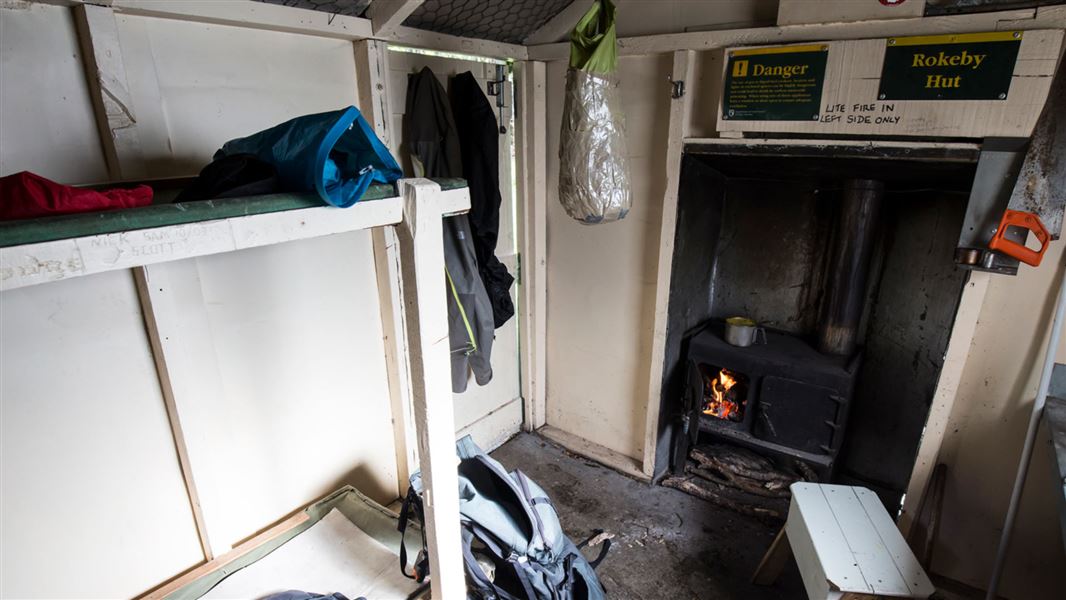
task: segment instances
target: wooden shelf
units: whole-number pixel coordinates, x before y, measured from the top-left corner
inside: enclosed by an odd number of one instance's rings
[[[73,277],[352,231],[396,224],[402,220],[403,202],[391,184],[370,187],[362,200],[350,208],[342,209],[325,205],[315,194],[281,194],[155,205],[140,208],[41,218],[0,224],[0,290],[14,289]],[[457,178],[437,181],[444,192],[465,189],[465,181]]]
[[[314,193],[280,193],[267,195],[176,203],[164,203],[138,208],[56,216],[5,222],[0,222],[0,248],[63,239],[184,224],[212,220],[309,208],[324,207],[323,202]],[[360,203],[397,197],[394,185],[377,185],[369,186]],[[463,179],[436,179],[442,190],[450,190],[467,186]]]

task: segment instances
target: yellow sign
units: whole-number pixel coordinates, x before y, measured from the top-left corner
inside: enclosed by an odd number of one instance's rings
[[[810,120],[819,118],[819,107],[828,52],[828,47],[823,44],[802,45],[739,49],[729,52],[724,86],[723,117],[727,119],[766,120]]]

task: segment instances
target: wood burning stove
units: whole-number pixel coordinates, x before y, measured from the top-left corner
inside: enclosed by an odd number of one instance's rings
[[[805,461],[824,481],[829,479],[843,440],[849,403],[853,394],[861,353],[857,351],[858,330],[865,306],[865,294],[871,253],[884,187],[883,182],[865,179],[849,179],[842,182],[838,232],[831,256],[826,298],[817,334],[818,350],[798,336],[780,332],[768,332],[765,343],[740,348],[726,343],[720,324],[716,323],[696,336],[689,344],[688,367],[689,424],[694,434],[700,429],[747,447],[761,449],[771,456],[796,458]],[[742,386],[736,383],[740,377],[746,383]]]
[[[671,479],[696,478],[689,449],[728,446],[770,458],[787,476],[866,486],[877,491],[890,511],[897,509],[913,465],[966,275],[954,266],[953,255],[979,156],[974,148],[830,143],[721,140],[686,147],[680,183],[663,374],[656,472],[674,471]],[[724,342],[724,319],[736,316],[749,317],[767,328],[767,343],[737,348]],[[723,396],[712,406],[716,389]]]
[[[723,323],[714,321],[693,337],[689,344],[685,401],[692,444],[700,431],[779,459],[801,459],[824,479],[829,479],[843,440],[850,400],[854,392],[860,357],[858,353],[850,357],[820,353],[800,337],[781,332],[768,331],[765,344],[737,347],[724,342]]]

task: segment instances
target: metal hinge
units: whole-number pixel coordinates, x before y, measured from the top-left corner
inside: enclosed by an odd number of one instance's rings
[[[522,286],[522,257],[521,253],[517,253],[516,256],[515,280],[517,285]]]
[[[671,81],[672,85],[671,96],[674,99],[678,99],[684,96],[685,92],[685,82],[682,80],[675,81]]]

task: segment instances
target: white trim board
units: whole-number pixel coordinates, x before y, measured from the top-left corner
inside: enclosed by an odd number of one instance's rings
[[[79,276],[255,247],[399,223],[402,216],[402,201],[399,197],[358,203],[346,209],[325,206],[90,236],[0,248],[0,291]]]
[[[391,33],[394,29],[401,25],[403,21],[419,7],[423,4],[424,0],[372,0],[366,11],[367,18],[371,20],[374,34],[379,36]]]
[[[937,383],[898,520],[898,527],[905,537],[909,535],[936,464],[958,393],[967,359],[972,347],[981,311],[992,275],[984,272],[971,271],[962,292]]]
[[[980,151],[980,144],[969,142],[939,142],[880,140],[875,139],[865,140],[797,138],[700,138],[690,137],[684,139],[684,145],[721,145],[817,147],[844,147],[922,149],[936,149]]]
[[[407,324],[406,329],[412,379],[411,392],[422,479],[426,487],[423,497],[426,510],[425,530],[432,571],[436,574],[431,580],[433,598],[456,600],[466,597],[460,553],[440,550],[460,547],[459,499],[455,492],[458,482],[455,455],[455,427],[451,375],[446,297],[442,289],[444,278],[443,230],[441,217],[451,209],[469,210],[469,192],[464,187],[459,198],[441,192],[438,185],[426,179],[408,179],[399,181],[404,200],[404,219],[397,231],[401,253],[401,268]]]
[[[648,393],[645,416],[642,469],[645,476],[652,477],[655,471],[657,449],[660,436],[660,410],[662,401],[670,291],[677,220],[678,197],[684,141],[687,135],[692,107],[692,93],[685,93],[680,98],[671,98],[668,127],[665,170],[664,174],[665,186],[660,221],[654,311],[653,315]],[[695,52],[680,50],[674,53],[671,79],[675,81],[692,82],[695,66]]]
[[[580,20],[592,5],[594,0],[575,0],[551,18],[523,40],[523,44],[529,46],[543,44],[550,44],[564,40],[574,28],[576,23]]]
[[[242,0],[28,0],[31,2],[70,7],[86,4],[108,6],[118,14],[152,17],[293,33],[354,41],[366,39],[377,39],[394,43],[430,49],[481,55],[503,59],[525,60],[527,56],[527,46],[431,32],[396,24],[376,33],[372,21],[368,19],[294,7]]]
[[[518,119],[516,125],[519,141],[517,145],[518,193],[517,236],[520,256],[519,341],[520,348],[522,395],[525,400],[524,429],[532,431],[546,424],[546,329],[547,291],[546,287],[547,217],[547,183],[546,64],[538,62],[523,61],[516,65]]]
[[[261,29],[351,40],[370,38],[374,37],[371,21],[367,19],[265,3],[247,1],[187,0],[112,0],[111,7],[116,13]]]
[[[469,434],[485,452],[492,452],[521,431],[523,413],[522,398],[515,398],[502,406],[491,411],[457,431],[456,436],[457,440]]]
[[[536,432],[553,442],[574,453],[587,458],[617,471],[632,478],[649,483],[652,479],[644,473],[642,467],[642,462],[550,425],[546,425]]]
[[[962,15],[838,23],[799,25],[654,35],[619,39],[618,52],[620,56],[651,54],[687,49],[704,50],[738,46],[776,44],[801,41],[877,38],[902,35],[931,35],[935,34],[1008,30],[1055,29],[1066,28],[1066,4],[1032,9],[1024,9]],[[527,59],[543,61],[566,60],[569,55],[569,43],[528,46]]]

